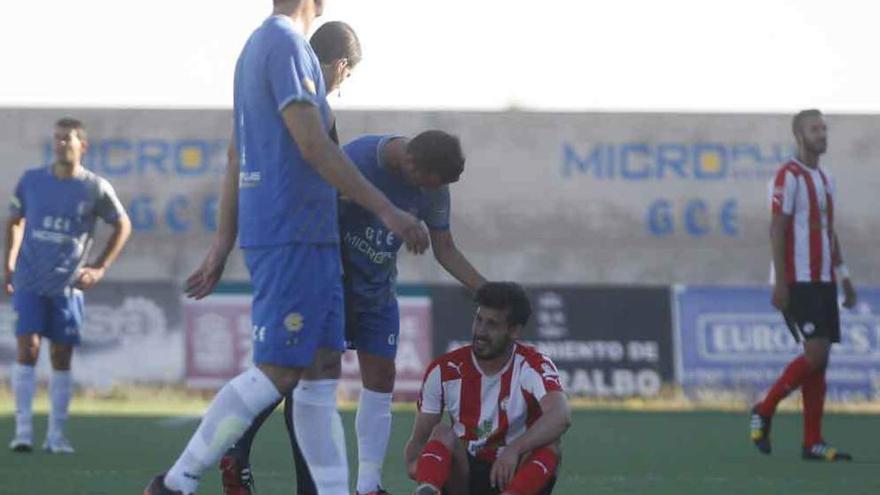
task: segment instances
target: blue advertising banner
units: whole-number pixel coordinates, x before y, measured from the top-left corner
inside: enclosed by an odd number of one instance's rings
[[[788,362],[802,352],[802,346],[795,341],[780,315],[770,304],[770,287],[726,288],[725,287],[676,287],[674,298],[676,320],[675,325],[677,377],[689,396],[696,399],[728,398],[732,396],[753,399],[771,386]],[[841,343],[833,346],[827,376],[829,400],[855,402],[880,399],[880,288],[860,288],[858,305],[851,310],[841,309]]]

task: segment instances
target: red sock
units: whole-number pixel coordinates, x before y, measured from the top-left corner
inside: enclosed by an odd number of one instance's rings
[[[758,412],[763,416],[772,416],[775,412],[778,403],[801,385],[804,381],[813,371],[813,369],[805,357],[802,355],[789,363],[776,383],[772,386],[764,400],[758,406]]]
[[[437,440],[434,440],[427,443],[420,456],[417,462],[416,475],[416,481],[420,484],[427,483],[441,489],[446,483],[451,473],[452,455],[450,451],[444,444]]]
[[[509,486],[505,488],[504,492],[516,495],[537,495],[546,487],[549,482],[556,474],[556,469],[559,459],[557,455],[550,449],[546,447],[535,449],[516,472]]]
[[[826,386],[825,369],[814,372],[802,383],[804,431],[804,446],[811,446],[822,441],[821,425],[823,413],[826,390]]]

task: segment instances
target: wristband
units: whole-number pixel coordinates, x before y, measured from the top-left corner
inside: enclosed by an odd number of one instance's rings
[[[850,275],[848,269],[845,264],[842,263],[835,267],[835,271],[838,278],[841,279],[849,279]]]

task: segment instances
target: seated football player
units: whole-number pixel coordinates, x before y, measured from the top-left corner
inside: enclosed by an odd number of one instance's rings
[[[415,423],[404,453],[409,476],[418,483],[413,495],[466,495],[470,494],[513,495],[549,495],[555,482],[561,455],[560,440],[570,424],[570,409],[553,362],[533,348],[517,342],[531,314],[531,307],[523,287],[511,282],[491,282],[482,286],[476,293],[477,309],[472,328],[472,343],[441,356],[428,367],[423,381]],[[450,418],[450,423],[442,422],[444,415]]]

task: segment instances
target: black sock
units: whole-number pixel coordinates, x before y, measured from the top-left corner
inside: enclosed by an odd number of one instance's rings
[[[235,458],[240,466],[246,466],[250,464],[249,460],[252,444],[257,432],[265,421],[270,416],[281,401],[280,400],[262,411],[254,420],[249,428],[239,440],[227,451],[225,455]]]
[[[296,440],[292,416],[293,401],[292,392],[285,398],[284,411],[284,415],[290,439],[296,472],[297,486],[297,495],[318,495],[317,490],[306,462]]]

